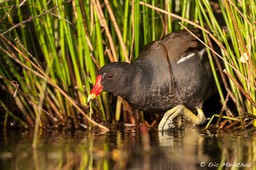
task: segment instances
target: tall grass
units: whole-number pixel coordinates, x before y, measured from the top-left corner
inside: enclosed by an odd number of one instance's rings
[[[226,47],[221,49],[221,58],[225,66],[224,72],[227,78],[227,83],[224,85],[228,93],[227,97],[234,101],[237,110],[242,124],[243,126],[243,118],[250,116],[256,115],[256,100],[255,96],[256,84],[256,69],[255,65],[256,61],[255,40],[256,35],[255,30],[256,30],[255,21],[255,9],[256,5],[255,1],[243,1],[235,2],[237,1],[224,0],[223,3],[218,3],[225,22],[226,30],[224,30],[221,28],[214,15],[212,15],[211,9],[209,3],[198,1],[197,2],[202,12],[202,16],[206,21],[211,31],[212,29],[216,38]],[[254,119],[253,125],[256,126],[256,123]],[[207,12],[203,10],[207,8]]]
[[[23,126],[77,128],[82,127],[89,128],[98,126],[103,129],[108,130],[101,124],[118,122],[123,111],[122,99],[115,100],[111,95],[104,93],[99,97],[94,104],[87,105],[86,100],[92,84],[95,80],[97,70],[108,62],[113,61],[120,61],[133,62],[144,45],[172,31],[178,30],[184,27],[194,25],[208,28],[222,47],[220,55],[213,56],[212,60],[219,59],[224,62],[223,75],[227,81],[225,85],[229,95],[224,95],[219,87],[219,92],[222,97],[223,108],[225,108],[227,116],[235,116],[230,113],[225,104],[225,99],[234,101],[242,123],[246,115],[256,115],[255,102],[255,65],[256,61],[255,54],[255,17],[255,4],[253,0],[237,2],[232,0],[228,0],[210,5],[208,1],[197,0],[193,1],[162,1],[146,0],[142,1],[134,0],[115,1],[83,0],[64,1],[60,0],[52,1],[36,1],[29,0],[25,1],[5,1],[0,3],[0,23],[0,73],[1,79],[0,88],[4,96],[1,100],[1,118],[6,124],[14,120]],[[218,20],[215,16],[216,12],[222,12],[227,31],[223,30]],[[219,9],[213,9],[214,5],[219,5]],[[207,33],[204,40],[207,42]],[[211,48],[210,43],[205,44]]]

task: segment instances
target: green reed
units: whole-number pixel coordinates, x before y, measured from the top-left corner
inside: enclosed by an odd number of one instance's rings
[[[0,100],[4,121],[15,120],[25,127],[35,126],[72,127],[78,128],[85,125],[89,128],[97,126],[104,127],[96,122],[114,122],[119,121],[124,109],[121,98],[115,99],[105,92],[89,105],[85,102],[96,77],[97,70],[102,66],[111,61],[120,61],[133,62],[137,57],[142,47],[153,40],[160,38],[169,32],[178,30],[184,27],[191,27],[191,24],[209,28],[212,33],[223,47],[220,52],[221,61],[224,61],[223,74],[227,82],[225,86],[231,99],[236,105],[241,121],[245,113],[256,115],[255,102],[255,14],[255,2],[251,0],[244,2],[227,1],[220,2],[220,10],[224,16],[224,22],[228,31],[224,31],[214,14],[215,10],[210,5],[208,1],[197,0],[193,1],[162,1],[148,0],[140,1],[136,0],[112,1],[84,0],[64,1],[60,0],[52,1],[5,1],[0,3],[1,24],[0,29],[0,75],[2,79],[0,86],[4,92],[6,100]],[[216,75],[216,79],[223,104],[226,97],[222,92],[219,81]],[[142,4],[144,3],[157,7],[165,11],[166,13]],[[170,13],[179,15],[180,19],[176,17]],[[217,59],[213,55],[212,60]],[[214,66],[212,71],[216,72]],[[205,37],[207,43],[207,33]]]
[[[220,2],[220,9],[222,14],[223,14],[225,26],[221,27],[213,13],[209,3],[201,1],[197,1],[200,7],[202,18],[206,21],[207,25],[219,41],[225,48],[221,48],[221,59],[224,64],[223,72],[226,77],[226,81],[225,87],[228,92],[228,97],[235,103],[241,122],[243,119],[243,117],[250,115],[256,115],[255,89],[256,85],[256,75],[255,73],[256,69],[255,65],[256,61],[255,52],[255,38],[256,34],[255,32],[256,28],[255,23],[255,7],[256,3],[253,1],[243,1],[239,2],[226,0]],[[256,122],[254,121],[254,126],[256,126]]]

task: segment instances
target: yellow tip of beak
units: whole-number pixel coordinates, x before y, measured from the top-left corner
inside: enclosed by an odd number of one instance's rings
[[[87,104],[89,104],[89,102],[95,98],[96,98],[97,95],[93,94],[89,94],[87,100]]]

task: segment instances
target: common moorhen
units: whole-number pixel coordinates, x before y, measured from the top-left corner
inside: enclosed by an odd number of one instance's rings
[[[146,112],[165,113],[158,127],[159,130],[168,129],[170,122],[177,116],[182,113],[191,120],[194,124],[201,124],[206,120],[203,112],[201,109],[203,102],[215,92],[215,84],[205,48],[192,34],[185,30],[181,30],[167,35],[160,40],[155,41],[145,46],[138,58],[133,64],[131,64],[124,62],[116,62],[108,63],[100,69],[97,75],[96,82],[88,97],[88,102],[103,91],[111,92],[112,94],[120,96],[129,102],[134,107]],[[199,29],[191,29],[192,32],[198,36],[199,36]],[[198,112],[197,116],[188,109],[194,109],[196,108]]]

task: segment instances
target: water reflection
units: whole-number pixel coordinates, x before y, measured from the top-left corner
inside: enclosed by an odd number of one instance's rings
[[[256,141],[255,136],[245,133],[240,133],[234,136],[230,133],[223,133],[216,135],[208,135],[202,134],[195,126],[187,125],[184,130],[175,130],[168,132],[162,133],[155,131],[142,131],[133,128],[122,131],[112,132],[104,134],[98,134],[79,131],[73,133],[56,131],[42,132],[40,139],[40,143],[37,149],[32,149],[32,145],[33,133],[28,131],[10,132],[1,134],[0,149],[0,169],[12,169],[27,170],[31,169],[35,170],[76,169],[127,169],[136,170],[142,169],[146,170],[151,169],[163,170],[178,169],[230,169],[252,169],[256,164],[256,147]]]

